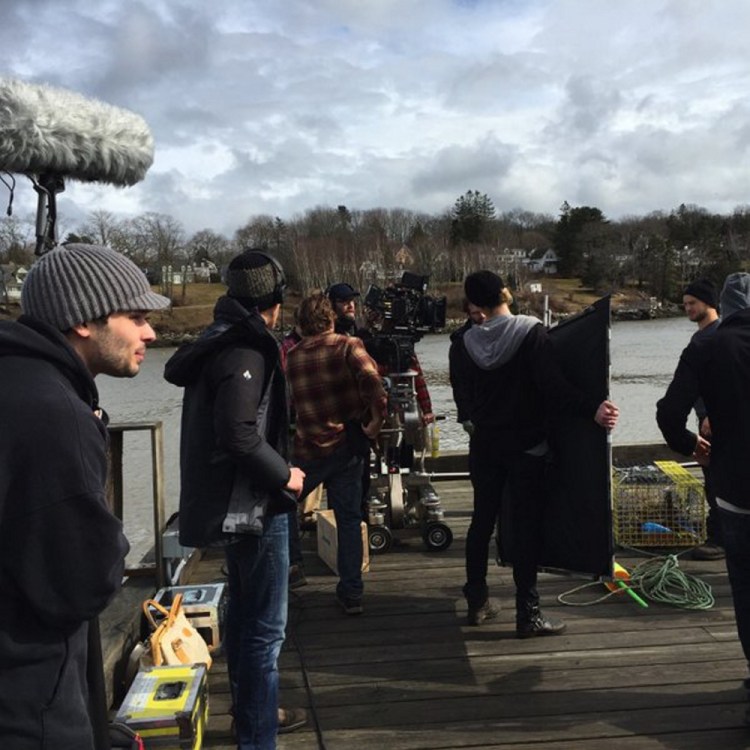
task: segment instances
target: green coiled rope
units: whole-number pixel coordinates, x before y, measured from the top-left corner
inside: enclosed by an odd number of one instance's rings
[[[630,573],[630,579],[626,581],[629,586],[649,600],[687,609],[705,610],[713,607],[715,602],[710,585],[694,576],[686,573],[680,569],[677,555],[671,554],[665,557],[655,557],[638,564]],[[570,606],[588,606],[599,603],[616,594],[624,594],[622,589],[607,592],[590,601],[574,601],[570,597],[592,586],[602,586],[602,581],[591,581],[565,592],[557,597],[560,603]]]
[[[630,584],[637,589],[648,599],[682,608],[703,610],[712,608],[715,602],[710,585],[698,578],[686,573],[680,569],[677,555],[671,554],[663,558],[654,558],[638,564],[630,573]]]

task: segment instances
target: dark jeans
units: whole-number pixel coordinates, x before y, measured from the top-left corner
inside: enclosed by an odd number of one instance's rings
[[[289,560],[290,566],[294,565],[303,566],[303,556],[301,542],[301,534],[297,509],[288,513],[289,539]]]
[[[517,616],[525,610],[538,604],[537,581],[537,570],[542,540],[542,522],[546,493],[545,476],[547,459],[522,453],[502,453],[493,448],[492,441],[476,434],[471,438],[469,463],[474,495],[474,509],[466,541],[466,566],[467,582],[463,590],[470,608],[478,608],[487,600],[488,588],[486,581],[490,540],[499,516],[509,519],[511,541],[510,558],[513,564],[513,576],[516,589]],[[503,509],[503,503],[510,503],[509,507]]]
[[[732,593],[739,639],[746,659],[750,666],[750,515],[736,513],[719,508],[718,512],[722,527],[727,569]]]
[[[357,599],[362,596],[363,586],[361,570],[363,554],[361,530],[362,513],[361,508],[363,459],[362,455],[353,455],[348,445],[343,443],[334,453],[324,458],[300,462],[299,466],[306,474],[300,501],[322,482],[326,488],[328,507],[333,510],[336,521],[338,537],[338,551],[337,562],[340,580],[337,586],[337,592],[341,597]]]
[[[704,476],[704,486],[708,509],[706,521],[706,529],[707,543],[715,544],[719,546],[723,546],[723,539],[722,526],[716,501],[716,495],[713,486],[712,476],[710,467],[702,467],[702,471]]]
[[[284,639],[287,616],[288,586],[288,513],[267,517],[261,537],[252,535],[226,548],[229,597],[225,640],[239,750],[273,750],[276,746],[278,698],[278,676],[277,661]]]

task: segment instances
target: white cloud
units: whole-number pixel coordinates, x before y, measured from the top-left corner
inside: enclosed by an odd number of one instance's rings
[[[153,210],[172,214],[191,232],[207,227],[230,234],[256,212],[289,217],[313,206],[347,204],[350,208],[397,207],[439,213],[469,188],[487,192],[499,210],[515,208],[555,214],[563,201],[597,206],[612,218],[693,203],[724,213],[747,201],[749,109],[745,102],[750,76],[744,35],[750,21],[750,5],[741,0],[707,4],[691,0],[603,3],[599,0],[429,0],[381,0],[376,3],[330,0],[199,3],[195,0],[90,3],[85,0],[34,0],[0,5],[0,74],[59,85],[139,112],[152,128],[157,148],[155,163],[143,183],[127,190],[71,185],[60,203],[67,220],[100,207],[127,215]],[[15,197],[19,211],[32,210],[36,195],[22,182]]]

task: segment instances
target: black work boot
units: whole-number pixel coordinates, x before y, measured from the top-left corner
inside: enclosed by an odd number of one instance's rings
[[[557,619],[548,617],[543,614],[537,605],[526,607],[517,611],[516,626],[516,634],[518,638],[523,639],[539,636],[556,635],[560,635],[565,631],[566,627],[565,623]]]

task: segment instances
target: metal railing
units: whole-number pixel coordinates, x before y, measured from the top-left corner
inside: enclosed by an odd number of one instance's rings
[[[108,497],[112,512],[123,521],[124,508],[123,456],[124,438],[125,432],[144,431],[150,432],[151,451],[152,497],[154,541],[153,550],[154,562],[143,562],[134,567],[126,568],[125,575],[130,576],[155,575],[157,588],[162,588],[166,583],[165,563],[163,557],[163,534],[166,528],[165,513],[163,429],[161,421],[150,422],[111,424],[108,427],[110,438],[110,467],[108,483]]]

